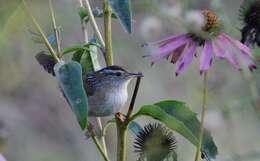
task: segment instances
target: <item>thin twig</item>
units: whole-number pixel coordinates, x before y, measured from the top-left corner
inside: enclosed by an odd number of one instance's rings
[[[83,31],[84,42],[87,44],[89,41],[88,37],[87,24],[84,18],[82,21],[81,19],[82,33]],[[80,4],[80,7],[85,7],[83,3],[83,0],[79,0]]]
[[[208,73],[206,72],[205,74],[204,72],[203,88],[203,100],[201,116],[201,121],[199,137],[199,143],[197,147],[195,158],[195,161],[198,161],[199,160],[201,148],[203,140],[204,128],[205,117],[208,104]]]
[[[102,130],[102,135],[105,136],[106,134],[106,132],[108,128],[109,127],[113,124],[116,123],[116,120],[113,119],[113,120],[108,121],[104,126]]]
[[[94,143],[98,149],[102,156],[105,161],[110,161],[106,154],[105,155],[104,149],[103,149],[95,135],[94,135],[92,132],[91,137]]]
[[[136,83],[132,98],[130,104],[126,117],[126,121],[127,120],[130,118],[134,108],[134,106],[136,99],[139,89],[139,88],[141,81],[141,77],[137,77]]]
[[[52,0],[49,0],[49,7],[51,12],[52,22],[53,27],[56,39],[57,46],[57,50],[58,54],[57,52],[59,58],[61,58],[61,39],[60,35],[59,30],[57,27],[57,25],[55,17],[53,5]]]
[[[28,14],[32,20],[33,23],[37,30],[40,34],[43,39],[46,46],[55,60],[56,62],[60,62],[60,60],[55,51],[52,47],[48,40],[46,35],[44,33],[38,22],[36,20],[30,11],[25,1],[26,0],[22,0],[22,2],[24,6],[25,10]]]
[[[104,47],[105,49],[105,43],[103,39],[100,31],[94,17],[89,1],[90,0],[85,0],[86,4],[86,9],[90,19],[90,21],[96,34],[99,41],[103,49]]]
[[[107,148],[105,137],[104,135],[101,135],[101,140],[103,147],[105,155],[108,157]],[[103,131],[102,122],[100,117],[95,118],[97,119],[98,126],[101,132]]]

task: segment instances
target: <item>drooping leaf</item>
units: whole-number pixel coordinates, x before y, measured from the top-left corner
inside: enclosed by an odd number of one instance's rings
[[[148,105],[141,107],[141,109],[132,117],[135,118],[141,116],[149,116],[165,124],[166,126],[182,135],[183,136],[196,146],[198,145],[199,141],[199,137],[200,123],[197,118],[195,113],[192,112],[184,103],[176,101],[163,101],[152,105]],[[216,157],[217,153],[217,148],[209,132],[205,130],[204,137],[202,147],[202,156],[206,158],[208,160],[214,159]]]
[[[88,111],[88,107],[87,96],[83,87],[82,73],[82,69],[80,64],[76,62],[72,61],[71,61],[67,63],[59,63],[55,65],[54,70],[56,75],[56,79],[58,80],[59,85],[65,96],[72,110],[76,116],[78,121],[80,125],[83,130],[85,129],[87,125]]]
[[[45,71],[53,75],[54,76],[55,76],[54,69],[55,64],[56,64],[55,60],[51,55],[45,54],[45,52],[43,51],[39,53],[35,56],[35,57],[39,64],[43,67]]]
[[[185,124],[185,126],[189,128],[196,137],[199,138],[200,124],[199,120],[197,118],[195,113],[191,111],[191,110],[186,104],[182,102],[169,100],[170,101],[163,101],[155,104],[165,111],[168,114],[174,117]],[[204,129],[203,140],[201,150],[205,158],[206,157],[208,159],[215,159],[217,154],[218,154],[217,146],[216,146],[210,133],[208,130]]]
[[[82,67],[83,76],[84,75],[88,73],[93,73],[95,71],[94,68],[90,52],[86,50],[81,51],[83,52],[81,58],[80,63]]]
[[[89,43],[83,46],[76,46],[65,49],[63,53],[66,54],[70,53],[74,51],[73,58],[72,56],[72,60],[77,62],[81,64],[83,72],[83,76],[84,75],[91,73],[100,69],[100,65],[98,59],[98,48],[100,48],[100,46],[97,42],[97,40],[94,35],[93,37]]]
[[[94,35],[90,41],[88,48],[89,46],[89,50],[91,57],[94,70],[95,71],[99,70],[101,67],[98,60],[98,48],[101,48],[101,46],[98,42],[96,36]]]
[[[132,32],[132,16],[130,0],[109,0],[109,3],[114,13],[115,13],[119,20],[122,25],[127,32],[130,33]]]
[[[174,117],[173,117],[168,114],[162,109],[159,106],[155,105],[144,105],[146,106],[142,106],[140,110],[133,116],[134,120],[136,117],[143,116],[148,116],[153,118],[163,123],[169,128],[179,133],[191,142],[196,145],[198,144],[198,140],[194,134],[186,127],[184,123],[178,120]]]

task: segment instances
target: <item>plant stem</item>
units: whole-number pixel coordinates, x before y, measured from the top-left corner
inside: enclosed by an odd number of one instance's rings
[[[57,47],[57,53],[59,58],[61,58],[61,39],[59,29],[58,30],[55,17],[54,10],[52,0],[49,0],[49,7],[51,12],[52,22],[53,27],[56,39]]]
[[[105,35],[105,46],[106,46],[105,50],[106,54],[105,54],[107,65],[109,66],[113,65],[113,59],[112,42],[112,31],[111,27],[112,17],[111,19],[112,12],[111,8],[109,4],[108,0],[104,0],[104,9],[103,7],[104,13],[104,25],[105,33],[104,31]]]
[[[123,120],[122,117],[124,117],[121,113],[117,113],[116,116],[117,132],[117,161],[125,161],[126,159],[126,145],[127,129],[127,123],[125,121],[125,117]]]
[[[89,41],[88,37],[87,24],[85,20],[81,20],[81,26],[83,34],[84,42],[87,44]],[[80,6],[81,7],[85,7],[83,3],[83,0],[79,0]]]
[[[128,111],[126,117],[122,114],[121,113],[117,113],[115,116],[117,128],[117,161],[125,161],[126,159],[126,144],[127,130],[128,126],[131,121],[131,119],[130,118],[134,108],[134,106],[138,92],[141,80],[141,77],[137,77],[137,79],[135,87],[132,98],[131,99],[131,103],[130,103]]]
[[[204,73],[203,88],[203,100],[201,116],[201,123],[199,137],[199,143],[197,147],[195,158],[195,161],[198,161],[199,160],[201,148],[203,140],[204,128],[205,117],[208,104],[208,73],[206,72]]]
[[[102,156],[105,161],[110,161],[106,154],[105,153],[105,152],[100,144],[98,140],[94,134],[91,135],[93,136],[91,136],[94,143],[98,149]]]
[[[105,155],[108,157],[107,148],[106,141],[105,140],[105,136],[103,135],[101,135],[101,140]],[[98,126],[101,132],[103,131],[102,122],[100,117],[97,117],[97,120]]]
[[[89,17],[90,19],[90,21],[92,25],[96,35],[97,35],[97,37],[103,49],[104,47],[105,49],[105,43],[103,39],[97,24],[95,20],[95,18],[92,11],[89,1],[90,0],[85,0],[86,5],[86,9]]]
[[[46,35],[44,33],[38,22],[36,20],[30,11],[25,1],[26,0],[22,0],[22,2],[24,6],[25,10],[28,14],[32,20],[33,23],[37,30],[40,34],[43,39],[46,46],[55,60],[56,62],[60,62],[60,60],[55,51],[52,47],[48,40]]]

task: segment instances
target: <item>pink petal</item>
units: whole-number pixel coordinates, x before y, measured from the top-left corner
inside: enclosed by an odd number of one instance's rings
[[[212,44],[209,40],[209,42],[205,42],[204,48],[203,49],[201,53],[200,60],[200,73],[202,74],[203,72],[208,70],[212,64],[213,54],[212,55],[213,47],[212,49]]]
[[[0,161],[6,161],[6,160],[2,154],[0,152]]]
[[[239,41],[232,38],[226,34],[224,33],[220,34],[227,39],[235,46],[244,53],[250,56],[251,57],[252,57],[252,53],[250,48],[243,44]]]
[[[183,52],[184,48],[185,50],[185,45],[184,45],[180,47],[173,52],[171,60],[171,63],[175,64],[178,60]]]
[[[190,43],[186,45],[186,47],[183,52],[182,55],[181,59],[177,62],[176,69],[176,76],[178,76],[180,74],[191,64],[192,60],[195,55],[197,46],[199,46],[195,43],[191,42]]]
[[[148,43],[148,45],[155,46],[153,45],[162,46],[168,43],[169,42],[173,41],[179,38],[186,37],[188,37],[188,34],[181,34],[179,35],[175,35],[162,39],[158,41]]]
[[[257,68],[253,61],[252,60],[250,56],[244,54],[240,54],[240,57],[241,65],[248,67],[248,68],[251,72],[255,69]]]
[[[219,46],[222,50],[223,52],[224,50],[224,55],[227,60],[233,65],[234,65],[234,67],[240,70],[241,68],[239,64],[239,62],[237,58],[237,52],[241,53],[240,52],[236,47],[235,49],[231,43],[230,45],[230,42],[224,37],[220,36],[219,35],[217,39],[219,40],[220,44],[220,46]]]
[[[154,62],[162,59],[166,57],[172,53],[170,52],[173,52],[180,47],[193,40],[189,37],[180,37],[173,40],[174,41],[169,42],[166,44],[165,44],[161,47],[159,47],[155,53],[155,54],[152,55],[152,61]]]
[[[221,59],[225,58],[225,51],[222,49],[220,44],[221,44],[217,38],[216,40],[215,40],[212,42],[213,50],[216,56],[217,57]]]

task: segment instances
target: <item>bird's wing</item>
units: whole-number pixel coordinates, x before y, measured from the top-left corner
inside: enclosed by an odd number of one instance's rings
[[[96,84],[97,82],[95,74],[89,74],[86,76],[85,83],[85,89],[87,93],[88,96],[93,96],[96,89]]]

